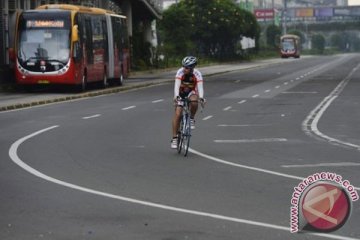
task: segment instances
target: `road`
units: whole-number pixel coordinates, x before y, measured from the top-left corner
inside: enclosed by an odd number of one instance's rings
[[[207,239],[360,239],[360,201],[353,201],[350,219],[338,230],[330,233],[305,232],[290,233],[290,207],[294,190],[304,178],[316,173],[330,172],[347,179],[356,190],[360,190],[359,167],[360,130],[358,126],[360,84],[359,55],[337,55],[288,61],[284,59],[278,64],[244,71],[235,71],[207,77],[205,84],[206,108],[197,114],[196,129],[191,140],[191,150],[187,158],[170,149],[173,84],[169,83],[140,89],[95,97],[4,112],[0,113],[1,134],[0,139],[0,203],[0,239],[8,240],[29,239],[104,239],[108,240],[147,239],[156,240]]]

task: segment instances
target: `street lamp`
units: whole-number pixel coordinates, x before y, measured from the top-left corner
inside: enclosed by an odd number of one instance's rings
[[[282,25],[282,29],[283,35],[287,33],[287,0],[283,0],[284,2],[284,8],[282,14],[282,20],[283,18]]]

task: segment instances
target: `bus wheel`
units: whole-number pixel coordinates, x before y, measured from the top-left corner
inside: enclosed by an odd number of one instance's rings
[[[80,92],[84,92],[86,90],[87,86],[87,78],[85,73],[84,73],[80,84],[76,85],[75,91]]]
[[[122,72],[119,78],[119,85],[122,86],[123,84],[124,78]]]
[[[102,89],[103,87],[104,89],[108,87],[109,83],[108,82],[107,74],[105,73],[104,73],[102,85]]]
[[[121,70],[119,78],[117,80],[118,85],[121,86],[123,85],[124,78],[123,74],[123,70]]]

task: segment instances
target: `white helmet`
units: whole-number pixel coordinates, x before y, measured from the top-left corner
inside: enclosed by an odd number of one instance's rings
[[[196,66],[197,62],[197,58],[192,56],[186,56],[182,61],[182,65],[183,67],[194,68]]]

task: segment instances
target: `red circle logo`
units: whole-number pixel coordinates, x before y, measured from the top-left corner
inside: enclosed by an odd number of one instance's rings
[[[349,197],[345,191],[339,186],[329,183],[319,182],[321,183],[316,183],[309,187],[308,191],[303,196],[301,204],[303,216],[309,226],[318,231],[325,232],[329,232],[334,231],[341,227],[347,220],[350,214],[351,207],[351,203]]]

